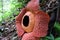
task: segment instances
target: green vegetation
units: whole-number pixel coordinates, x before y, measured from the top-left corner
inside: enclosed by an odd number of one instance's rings
[[[18,15],[22,7],[23,8],[25,4],[25,1],[22,1],[18,2],[18,0],[10,0],[6,1],[8,0],[2,0],[4,1],[0,0],[0,22],[4,21],[5,20],[10,19],[11,16],[13,18],[14,15]]]

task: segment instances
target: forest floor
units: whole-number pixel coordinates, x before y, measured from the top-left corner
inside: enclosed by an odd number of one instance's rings
[[[11,20],[13,21],[6,22],[2,22],[2,25],[0,25],[0,40],[18,40],[18,39],[15,26],[15,20]]]

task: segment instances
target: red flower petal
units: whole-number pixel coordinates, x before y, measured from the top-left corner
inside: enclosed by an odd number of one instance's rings
[[[21,22],[22,18],[26,11],[26,9],[24,7],[21,12],[16,18],[16,27],[18,35],[18,36],[22,36],[22,35],[24,32],[23,28],[22,30]]]
[[[32,33],[28,33],[24,34],[24,35],[22,39],[23,40],[39,40],[39,38],[34,37]]]
[[[35,15],[35,23],[33,31],[34,36],[37,37],[43,37],[47,35],[48,26],[49,20],[49,16],[45,13],[42,11],[41,11],[36,14]]]

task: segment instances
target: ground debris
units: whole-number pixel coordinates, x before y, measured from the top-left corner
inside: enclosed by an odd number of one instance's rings
[[[18,39],[15,26],[15,21],[13,19],[12,21],[6,22],[2,22],[2,25],[0,25],[0,40],[18,40]]]

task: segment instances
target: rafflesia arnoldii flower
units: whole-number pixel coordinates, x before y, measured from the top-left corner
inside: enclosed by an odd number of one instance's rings
[[[49,18],[48,14],[44,12],[41,10],[39,10],[39,0],[30,0],[32,1],[28,2],[27,6],[21,10],[20,14],[16,17],[16,26],[18,37],[22,37],[22,40],[39,40],[40,37],[45,37],[47,34],[48,28]]]

